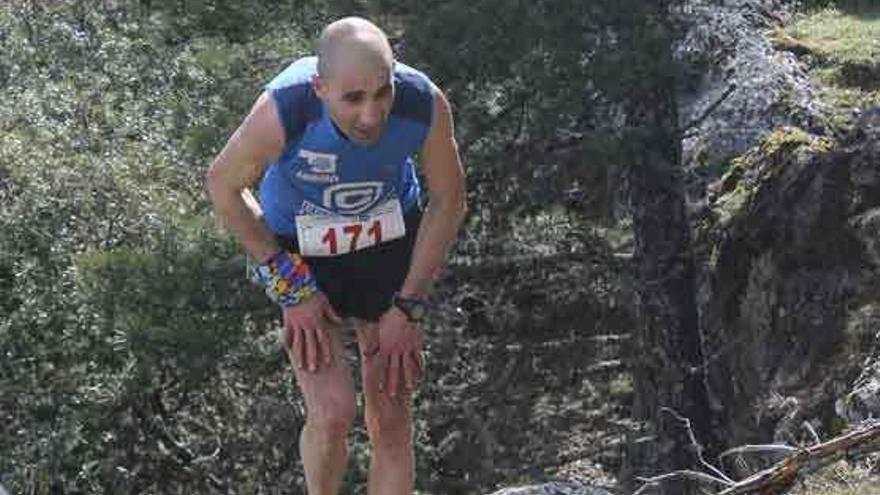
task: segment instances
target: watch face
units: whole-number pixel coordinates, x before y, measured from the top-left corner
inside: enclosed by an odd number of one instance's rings
[[[407,299],[395,296],[393,300],[394,305],[398,307],[407,317],[410,321],[419,321],[427,314],[427,306],[425,302],[417,299]]]
[[[415,321],[419,321],[424,317],[426,313],[426,309],[423,303],[417,303],[411,305],[409,309],[411,319]]]

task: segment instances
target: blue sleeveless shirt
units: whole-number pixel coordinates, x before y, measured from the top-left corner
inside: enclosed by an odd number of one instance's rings
[[[432,84],[424,74],[396,61],[393,72],[394,99],[390,113],[379,141],[370,145],[361,145],[348,140],[332,123],[328,110],[314,92],[311,81],[317,70],[317,57],[307,57],[295,61],[269,83],[266,88],[275,104],[286,136],[286,144],[281,154],[268,168],[260,184],[259,198],[266,223],[272,231],[283,236],[297,237],[295,216],[300,215],[339,215],[356,217],[370,212],[372,208],[396,197],[400,202],[404,213],[418,205],[420,191],[412,155],[420,150],[429,132],[433,110]]]

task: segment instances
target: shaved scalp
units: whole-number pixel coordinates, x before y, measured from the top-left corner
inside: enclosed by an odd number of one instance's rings
[[[393,54],[386,35],[379,27],[365,19],[357,17],[346,17],[330,24],[323,30],[318,43],[318,75],[325,79],[331,76],[339,67],[352,65],[365,68],[391,70],[393,66]]]

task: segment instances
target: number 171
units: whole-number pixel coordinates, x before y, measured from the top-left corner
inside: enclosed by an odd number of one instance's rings
[[[356,223],[341,227],[343,234],[348,235],[350,240],[349,249],[345,252],[352,252],[358,249],[358,241],[363,230],[364,224]],[[339,254],[337,236],[337,227],[329,227],[326,231],[321,240],[323,244],[327,244],[331,255]],[[367,230],[367,234],[370,238],[365,246],[360,247],[366,247],[379,244],[382,239],[381,221],[377,220],[372,222],[371,226]]]

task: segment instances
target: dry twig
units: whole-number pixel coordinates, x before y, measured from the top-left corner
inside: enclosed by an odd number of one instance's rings
[[[689,419],[682,416],[671,408],[663,407],[660,409],[670,414],[683,424],[686,428],[688,433],[689,439],[695,451],[697,458],[704,467],[713,473],[714,477],[718,478],[727,484],[731,484],[735,482],[718,468],[706,461],[703,455],[703,447],[698,443]]]
[[[781,492],[791,485],[799,476],[819,469],[835,462],[847,454],[856,456],[866,454],[880,450],[880,421],[871,423],[856,430],[825,442],[805,448],[781,461],[772,467],[755,474],[723,490],[717,495],[735,495],[751,493],[772,494]]]
[[[751,445],[752,444],[733,448],[723,452],[719,456],[720,459],[731,455],[753,453],[779,453],[792,454],[798,452],[798,448],[787,445],[777,444],[763,444]]]
[[[656,486],[662,481],[677,478],[689,479],[705,483],[720,484],[726,487],[716,495],[740,495],[756,493],[763,495],[770,495],[782,493],[800,477],[825,467],[846,456],[857,458],[880,451],[880,421],[873,421],[855,430],[823,443],[819,443],[800,449],[785,445],[748,445],[728,450],[721,454],[722,458],[733,454],[752,453],[779,452],[792,454],[773,466],[739,481],[734,482],[718,470],[706,462],[700,454],[701,449],[696,450],[701,463],[714,474],[687,470],[677,471],[639,480],[646,483],[632,495],[639,495],[649,488]],[[671,410],[667,410],[681,420],[686,420]],[[691,432],[691,440],[696,446],[696,441]]]
[[[711,484],[719,484],[723,486],[731,486],[732,483],[720,478],[699,471],[687,470],[680,470],[648,478],[640,477],[636,480],[646,483],[636,491],[632,495],[639,495],[648,488],[653,487],[665,480],[679,478],[683,478]]]

